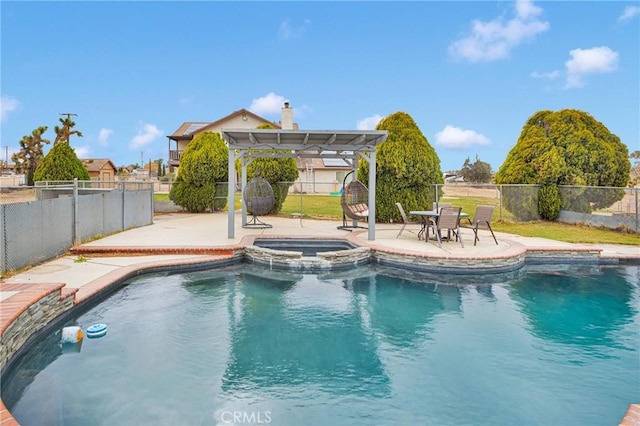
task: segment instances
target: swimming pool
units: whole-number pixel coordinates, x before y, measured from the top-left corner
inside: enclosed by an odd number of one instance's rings
[[[439,276],[371,265],[350,270],[302,274],[242,264],[214,270],[174,274],[153,274],[137,277],[109,298],[67,322],[85,328],[98,322],[109,325],[106,337],[84,340],[78,352],[59,347],[60,328],[46,335],[29,348],[3,379],[2,399],[22,425],[56,424],[75,425],[99,424],[154,425],[234,424],[321,425],[392,424],[575,424],[588,425],[617,424],[629,404],[640,400],[639,330],[640,266],[527,268],[510,274],[477,276]]]

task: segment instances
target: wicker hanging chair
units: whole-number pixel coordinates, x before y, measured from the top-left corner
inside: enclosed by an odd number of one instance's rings
[[[368,199],[369,192],[366,186],[361,182],[357,180],[354,180],[346,184],[346,179],[352,172],[351,172],[345,176],[341,198],[341,205],[343,212],[343,225],[338,227],[338,229],[345,229],[349,230],[355,228],[361,228],[368,229],[365,227],[356,225],[358,221],[368,221],[369,214]],[[347,217],[355,221],[355,225],[348,225],[347,221]]]
[[[270,212],[274,204],[275,200],[273,189],[268,181],[261,177],[254,177],[247,185],[244,191],[243,198],[248,211],[252,214],[252,219],[243,226],[243,228],[270,228],[273,226],[263,222],[258,219],[258,216],[265,215]]]

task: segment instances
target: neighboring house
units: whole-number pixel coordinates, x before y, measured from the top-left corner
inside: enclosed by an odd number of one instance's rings
[[[324,193],[339,192],[342,188],[345,176],[352,170],[351,166],[344,160],[336,158],[295,158],[299,172],[299,176],[292,188],[291,191],[298,193]]]
[[[82,163],[87,169],[91,180],[98,180],[107,182],[116,180],[117,172],[117,167],[108,159],[81,159]]]
[[[286,101],[282,110],[281,122],[272,122],[245,109],[238,110],[214,122],[184,122],[172,135],[168,136],[169,142],[169,158],[168,165],[172,170],[179,166],[181,156],[190,141],[198,134],[204,132],[219,132],[223,129],[254,129],[265,123],[271,124],[275,129],[290,130],[298,130],[298,124],[293,122],[293,110]],[[350,165],[342,159],[322,158],[296,158],[299,176],[295,183],[290,190],[297,193],[326,193],[337,192],[341,190],[345,175],[352,170]]]
[[[246,109],[240,109],[228,115],[213,122],[185,122],[171,135],[167,136],[169,140],[169,155],[168,166],[171,168],[179,167],[181,156],[190,141],[198,134],[204,132],[219,132],[223,129],[255,129],[260,125],[266,123],[270,124],[276,129],[288,129],[293,130],[298,128],[293,122],[293,113],[287,101],[282,109],[282,121],[279,123],[272,122],[264,118],[257,115]]]

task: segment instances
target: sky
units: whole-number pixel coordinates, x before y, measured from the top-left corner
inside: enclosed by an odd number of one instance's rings
[[[587,112],[621,139],[631,152],[640,149],[640,1],[474,1],[352,2],[216,1],[18,2],[0,1],[1,28],[0,81],[1,108],[0,157],[3,161],[19,149],[19,141],[40,125],[50,127],[44,137],[53,141],[61,113],[71,113],[83,138],[71,137],[71,144],[79,158],[109,158],[119,167],[168,157],[169,143],[167,137],[186,121],[213,122],[243,107],[276,123],[280,119],[283,102],[289,102],[300,130],[373,130],[380,119],[401,110],[410,115],[439,156],[442,172],[462,169],[465,159],[487,161],[496,172],[517,140],[527,119],[540,110],[576,109]]]

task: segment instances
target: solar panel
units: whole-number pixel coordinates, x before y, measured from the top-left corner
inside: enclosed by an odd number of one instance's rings
[[[350,167],[350,166],[345,160],[338,158],[323,158],[322,161],[323,159],[324,166],[329,167]]]
[[[183,135],[187,135],[192,133],[208,125],[210,123],[192,123],[185,131],[183,134]]]

